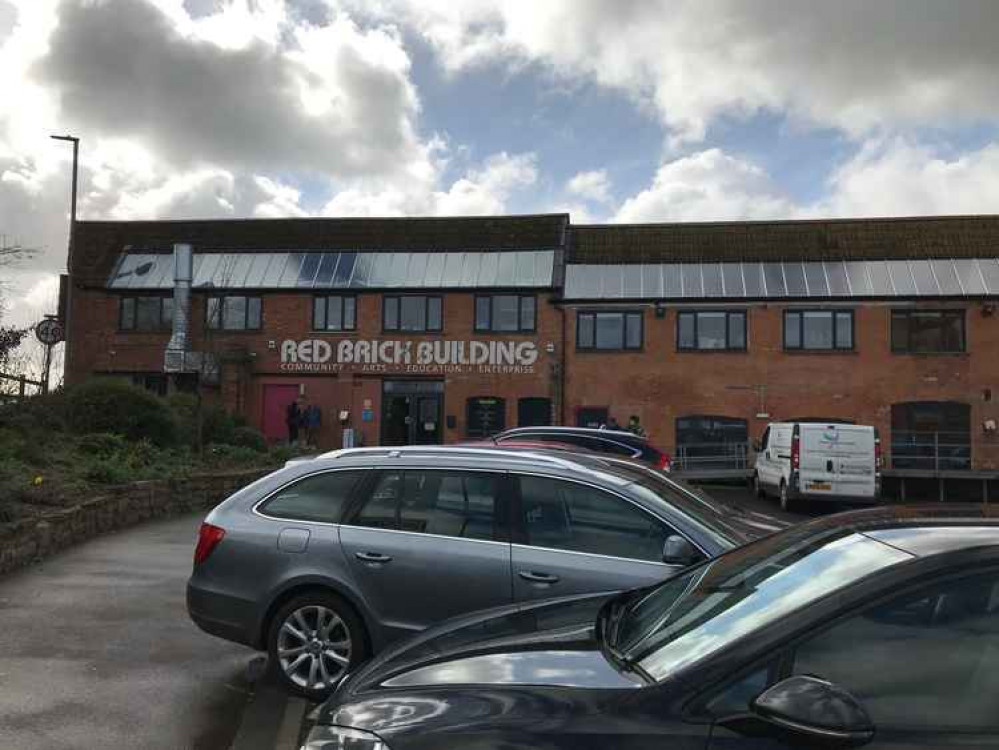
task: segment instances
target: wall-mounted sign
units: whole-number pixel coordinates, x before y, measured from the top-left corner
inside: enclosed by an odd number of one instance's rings
[[[491,374],[532,374],[539,355],[537,345],[532,341],[484,341],[446,340],[426,341],[341,339],[332,341],[323,339],[289,340],[282,341],[280,352],[280,370],[290,372],[342,372],[431,374],[468,373]]]

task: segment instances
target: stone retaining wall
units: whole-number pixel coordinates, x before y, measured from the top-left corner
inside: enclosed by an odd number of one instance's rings
[[[145,481],[109,488],[97,496],[68,507],[46,513],[39,517],[24,519],[0,528],[0,574],[15,570],[67,547],[106,532],[124,528],[149,519],[169,517],[212,508],[237,490],[272,470],[258,470],[194,476],[186,479],[162,481]]]

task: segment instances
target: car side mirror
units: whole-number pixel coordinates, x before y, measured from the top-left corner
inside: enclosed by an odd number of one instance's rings
[[[845,689],[831,682],[813,676],[799,675],[790,677],[774,685],[759,695],[750,706],[753,715],[766,725],[767,733],[794,746],[804,744],[821,748],[856,748],[866,744],[874,737],[874,726],[868,714],[858,700]]]
[[[700,559],[700,555],[694,546],[685,538],[679,535],[674,534],[667,537],[664,544],[662,560],[665,564],[686,566],[695,563]]]

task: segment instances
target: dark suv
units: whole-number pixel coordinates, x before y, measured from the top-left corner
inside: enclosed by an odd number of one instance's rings
[[[471,615],[446,623],[389,650],[348,677],[322,709],[304,750],[350,747],[359,750],[540,749],[549,750],[776,750],[796,748],[959,749],[999,748],[999,525],[981,505],[975,517],[955,517],[962,509],[935,507],[870,510],[822,518],[752,543],[695,566],[658,585],[620,594],[577,597]]]
[[[615,430],[559,426],[513,427],[492,437],[492,441],[498,444],[509,441],[547,442],[581,447],[587,451],[634,459],[659,470],[669,472],[671,461],[669,454],[655,447],[644,437],[622,430]]]

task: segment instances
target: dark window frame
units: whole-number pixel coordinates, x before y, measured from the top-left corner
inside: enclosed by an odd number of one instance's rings
[[[206,330],[215,333],[222,332],[226,333],[257,332],[261,331],[263,327],[263,295],[255,294],[246,294],[226,293],[224,294],[210,294],[205,297],[205,314],[204,321]],[[225,302],[227,298],[242,298],[246,300],[244,308],[244,327],[240,328],[226,327]],[[248,325],[250,318],[250,299],[259,300],[259,319],[256,326],[252,327]],[[218,324],[213,326],[211,313],[213,300],[218,300]]]
[[[491,333],[499,335],[515,335],[521,333],[532,333],[537,331],[538,306],[536,294],[508,293],[492,293],[490,294],[476,294],[474,298],[473,319],[473,330],[478,333]],[[517,328],[513,330],[500,330],[495,327],[495,303],[497,299],[503,297],[517,297]],[[479,300],[489,300],[489,306],[488,323],[484,326],[480,326],[478,312]],[[532,316],[530,327],[523,327],[523,316],[524,302],[528,298],[533,303]]]
[[[506,430],[506,398],[498,396],[479,395],[466,398],[466,411],[465,434],[467,438],[478,439],[487,439]],[[498,402],[498,424],[493,432],[477,429],[473,433],[471,426],[473,410],[479,402],[490,400]]]
[[[152,333],[168,331],[172,330],[172,324],[174,311],[171,305],[171,314],[169,319],[164,317],[165,301],[173,302],[173,297],[169,295],[141,294],[143,295],[124,295],[119,297],[118,308],[118,333]],[[159,301],[159,324],[154,327],[138,327],[138,303],[139,299],[154,299]],[[133,307],[131,319],[133,324],[129,327],[125,327],[125,310],[126,302],[131,302]]]
[[[782,347],[785,352],[849,352],[856,351],[856,317],[854,309],[796,309],[784,310],[782,318]],[[829,314],[831,322],[833,343],[831,347],[814,347],[805,345],[804,326],[804,317],[805,313],[813,313]],[[850,319],[850,346],[841,346],[838,333],[837,316],[848,312]],[[795,346],[790,346],[787,339],[788,329],[788,320],[790,316],[799,316],[799,344]]]
[[[890,311],[889,322],[889,340],[891,352],[895,354],[942,355],[964,354],[968,352],[967,323],[967,317],[965,308],[956,309],[950,308],[924,309],[914,308],[895,308]],[[912,348],[912,341],[911,318],[917,314],[921,315],[932,314],[938,314],[942,322],[947,317],[960,317],[960,347],[956,349],[925,350]],[[906,340],[903,344],[897,343],[895,321],[904,316],[907,320],[906,330]]]
[[[382,296],[382,331],[394,333],[442,333],[444,329],[444,302],[443,295],[435,294],[387,294]],[[419,329],[403,329],[401,325],[402,298],[420,298],[424,299],[423,310],[424,326]],[[440,326],[434,329],[429,326],[430,299],[438,299],[440,306]],[[390,303],[396,304],[396,324],[394,328],[387,327],[387,309]]]
[[[311,330],[320,332],[329,331],[357,331],[357,295],[351,294],[331,294],[329,295],[314,295],[313,300],[311,322]],[[341,326],[336,328],[329,327],[329,313],[330,305],[335,301],[339,301]],[[353,301],[353,317],[351,326],[343,325],[346,302],[349,299]],[[316,327],[316,317],[317,308],[319,304],[323,304],[323,327]]]
[[[698,309],[696,310],[678,310],[676,320],[676,352],[682,352],[711,353],[716,352],[748,352],[748,309]],[[725,346],[721,348],[702,348],[698,346],[698,322],[700,314],[725,314]],[[694,346],[682,346],[680,333],[681,319],[685,316],[693,316],[694,328]],[[734,315],[742,315],[742,338],[743,342],[742,346],[731,346],[732,332],[732,319]]]
[[[644,352],[644,321],[645,315],[643,309],[606,310],[597,309],[576,310],[576,331],[575,340],[576,350],[582,352],[616,353],[625,352]],[[598,315],[621,315],[621,347],[597,347],[597,319]],[[593,325],[593,340],[591,346],[584,346],[581,342],[580,332],[581,322],[584,317],[592,317]],[[628,346],[627,335],[628,326],[627,322],[629,317],[637,317],[639,322],[639,346]]]

